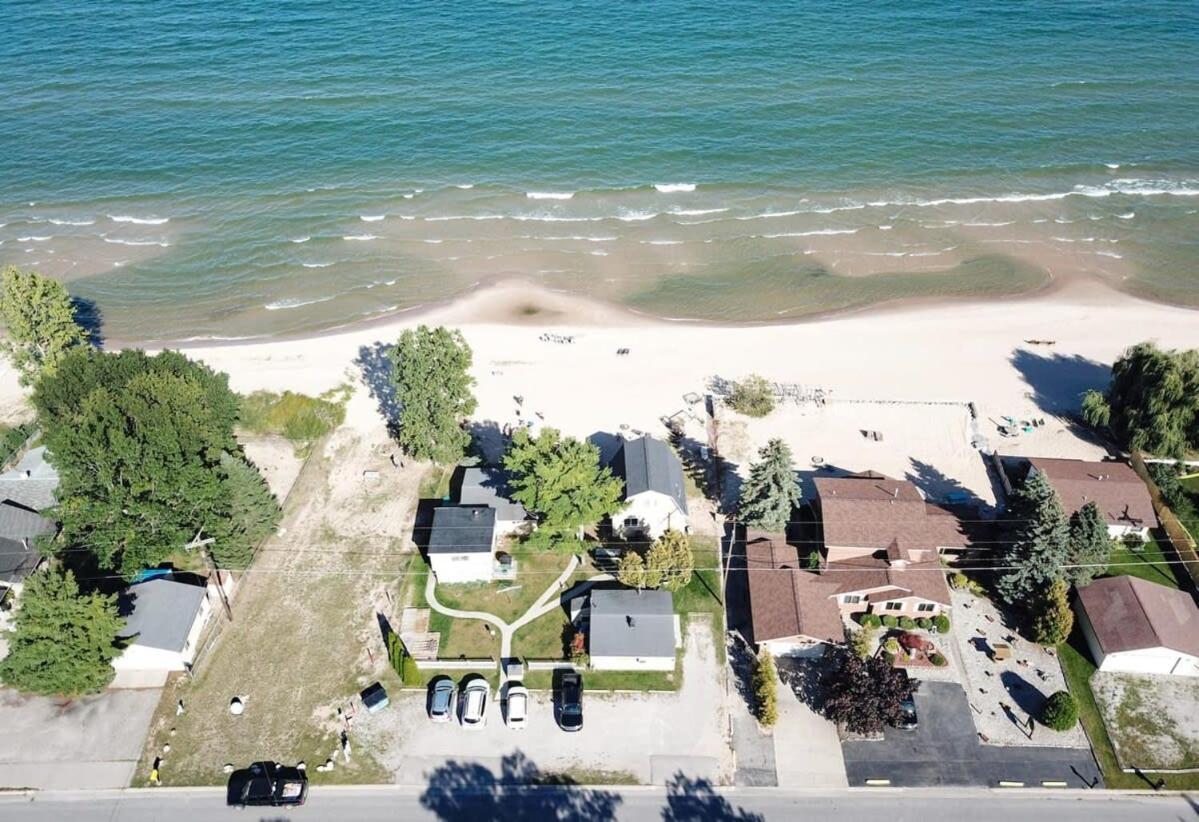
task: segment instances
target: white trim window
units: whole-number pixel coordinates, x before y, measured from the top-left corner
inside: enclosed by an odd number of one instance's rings
[[[903,609],[903,603],[900,601],[890,601],[885,604],[885,609],[889,611],[897,611]]]
[[[934,611],[936,609],[936,605],[933,603],[920,603],[917,607],[917,611],[926,613]]]
[[[847,604],[859,604],[862,600],[862,596],[855,594],[847,594],[842,596],[842,603]]]

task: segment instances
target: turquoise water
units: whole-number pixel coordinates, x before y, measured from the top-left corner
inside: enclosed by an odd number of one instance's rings
[[[1199,4],[1154,2],[956,3],[575,3],[288,3],[78,2],[7,3],[0,41],[0,91],[6,103],[0,153],[0,262],[44,269],[100,305],[112,336],[137,339],[260,335],[324,328],[452,297],[488,280],[519,277],[672,316],[739,320],[772,319],[913,295],[1009,293],[1068,275],[1093,275],[1162,300],[1199,303]]]

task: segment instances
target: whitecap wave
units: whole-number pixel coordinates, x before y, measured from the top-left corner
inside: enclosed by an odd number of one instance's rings
[[[892,230],[893,226],[888,224],[886,225],[880,225],[879,224],[878,229],[884,231]]]
[[[682,245],[684,241],[678,240],[672,240],[663,239],[659,240],[638,241],[642,244],[647,244],[657,246],[665,246]]]
[[[1122,166],[1118,163],[1105,163],[1104,165],[1109,169],[1114,170],[1118,169]]]
[[[800,210],[791,210],[787,211],[769,211],[754,215],[738,217],[736,219],[743,221],[761,219],[766,219],[779,218],[798,215],[808,212]]]
[[[964,226],[973,227],[1000,227],[1012,225],[1014,221],[1002,221],[996,222],[975,221],[971,222],[967,222],[963,223]]]
[[[46,221],[54,225],[77,226],[86,226],[93,225],[95,221],[93,219],[77,220],[58,219],[54,218],[48,218]]]
[[[169,247],[171,243],[164,241],[140,240],[130,240],[106,237],[103,239],[107,243],[129,246],[156,246],[164,248]]]
[[[20,242],[45,242],[53,239],[53,235],[29,235],[16,238]]]
[[[295,238],[291,239],[290,242],[298,244],[307,242],[312,238],[309,236],[301,236],[303,237]]]
[[[649,220],[659,216],[659,212],[653,211],[625,210],[614,218],[624,222],[639,222]]]
[[[696,188],[696,184],[692,183],[667,183],[663,184],[654,184],[654,188],[661,193],[693,192]]]
[[[575,192],[548,192],[530,191],[525,193],[528,199],[539,200],[571,200]]]
[[[427,244],[439,244],[443,243],[443,240],[427,238],[422,241]]]
[[[1099,256],[1109,257],[1116,259],[1123,259],[1123,255],[1118,253],[1104,250],[1100,250],[1093,253]]]
[[[1123,220],[1127,220],[1135,218],[1135,212],[1128,212],[1128,213],[1117,215],[1117,218]]]
[[[695,216],[728,212],[728,208],[687,209],[682,208],[676,208],[669,210],[668,214],[683,216]]]
[[[489,215],[447,215],[427,217],[423,218],[424,221],[431,222],[473,220],[477,221],[486,220],[501,220],[505,219],[505,215],[499,215],[491,214]]]
[[[108,215],[112,221],[120,223],[128,223],[146,225],[160,225],[169,222],[169,218],[165,217],[152,217],[142,218],[125,215]]]
[[[360,215],[360,220],[364,222],[377,222],[382,221],[385,217],[385,215]]]
[[[456,184],[455,187],[462,190],[468,190],[474,187],[474,183],[467,183],[465,184]]]
[[[593,256],[601,256],[605,257],[608,256],[608,252],[600,250],[595,250],[588,253]]]
[[[303,306],[325,302],[335,299],[333,296],[306,300],[295,298],[290,298],[268,303],[263,306],[265,310],[282,310],[296,308]]]
[[[306,268],[323,268],[328,267],[332,265],[332,263],[324,262],[326,263],[302,263],[302,266]]]
[[[370,234],[361,234],[357,235],[343,235],[342,239],[348,241],[368,241],[378,239],[378,235]]]
[[[843,235],[852,235],[857,233],[859,229],[820,229],[815,230],[796,232],[788,232],[771,234],[753,235],[754,237],[768,239],[792,237],[824,236]]]

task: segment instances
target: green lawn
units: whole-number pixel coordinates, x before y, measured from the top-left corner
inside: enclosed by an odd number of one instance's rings
[[[490,613],[509,623],[523,615],[565,569],[572,557],[568,554],[545,550],[536,551],[516,549],[507,551],[514,556],[517,566],[516,579],[511,581],[441,585],[437,586],[437,598],[445,606],[460,610],[475,610]],[[576,570],[571,580],[585,577],[586,571]],[[589,566],[585,563],[580,570]]]
[[[1107,574],[1112,576],[1125,575],[1138,577],[1177,589],[1179,584],[1174,565],[1168,564],[1167,558],[1155,540],[1151,539],[1140,551],[1133,552],[1122,544],[1112,552]]]
[[[682,650],[676,653],[675,672],[635,671],[583,671],[582,675],[585,691],[633,690],[637,691],[652,690],[672,691],[678,689],[682,682]],[[553,671],[530,671],[525,674],[524,683],[528,688],[535,690],[550,690],[552,686]]]
[[[497,659],[500,651],[498,631],[494,636],[487,631],[488,625],[482,621],[454,619],[430,609],[429,632],[440,632],[439,657],[447,659],[467,658],[472,659],[490,658]],[[425,585],[428,566],[423,557],[418,553],[410,558],[404,572],[399,601],[408,603],[408,607],[428,608],[425,596]]]
[[[525,626],[517,632],[513,638],[513,655],[522,658],[538,660],[556,660],[564,658],[565,649],[563,641],[563,633],[569,621],[568,616],[563,608],[557,608],[535,621]]]

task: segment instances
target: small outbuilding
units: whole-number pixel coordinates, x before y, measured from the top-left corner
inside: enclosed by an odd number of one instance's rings
[[[680,640],[679,626],[670,592],[655,590],[618,590],[594,590],[589,594],[588,649],[591,666],[597,670],[638,670],[673,671]]]
[[[1199,610],[1190,594],[1136,577],[1118,576],[1098,580],[1080,589],[1076,606],[1081,628],[1098,669],[1102,671],[1196,677],[1199,673]]]
[[[146,580],[129,586],[119,601],[120,614],[127,620],[120,637],[129,644],[113,662],[116,673],[112,688],[157,687],[164,685],[170,673],[189,669],[194,660],[201,633],[212,612],[212,604],[207,586],[165,576]]]
[[[434,510],[427,551],[430,566],[439,583],[487,582],[492,579],[494,566],[493,557],[496,539],[496,509],[486,506],[446,506]]]

